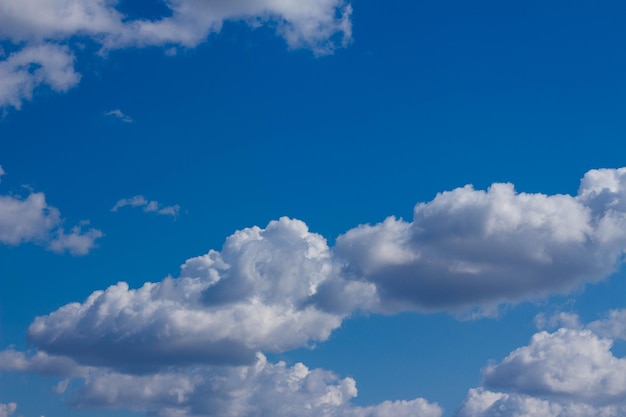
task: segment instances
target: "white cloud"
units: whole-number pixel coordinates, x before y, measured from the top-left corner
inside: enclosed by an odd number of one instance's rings
[[[626,413],[626,409],[623,405],[601,406],[594,406],[578,402],[569,402],[561,403],[521,394],[514,394],[488,391],[481,388],[470,389],[466,399],[460,409],[456,412],[455,417],[621,417]]]
[[[3,0],[0,4],[0,39],[10,40],[19,50],[0,63],[0,107],[14,107],[19,109],[23,100],[31,98],[36,86],[46,84],[56,91],[64,91],[77,84],[80,78],[73,68],[74,58],[68,47],[55,45],[77,38],[88,38],[102,47],[102,52],[113,49],[129,47],[160,46],[171,52],[173,46],[194,47],[206,40],[209,34],[221,31],[224,21],[245,21],[251,26],[266,25],[275,28],[277,34],[283,37],[290,48],[308,48],[318,55],[330,54],[337,48],[346,46],[351,40],[351,6],[344,0],[169,0],[162,2],[168,9],[167,16],[155,20],[131,19],[116,10],[118,2],[106,0]]]
[[[500,303],[521,301],[570,291],[585,283],[603,279],[615,271],[621,263],[626,242],[626,168],[614,170],[592,170],[583,177],[578,196],[517,193],[511,184],[494,184],[486,191],[475,190],[469,186],[438,194],[432,201],[415,206],[413,222],[391,217],[379,224],[358,226],[338,238],[335,253],[343,258],[348,275],[375,283],[381,298],[381,309],[389,312],[407,310],[462,310],[481,306],[487,313]]]
[[[553,333],[541,332],[534,335],[528,345],[515,350],[500,363],[488,366],[484,371],[484,385],[489,388],[511,390],[523,394],[582,402],[594,405],[603,405],[626,400],[626,359],[615,358],[610,350],[613,341],[600,338],[588,330],[561,329]]]
[[[13,414],[17,407],[17,403],[9,403],[7,404],[0,404],[0,417],[8,417]]]
[[[283,361],[272,365],[260,352],[250,365],[233,367],[215,366],[197,366],[187,369],[170,369],[155,373],[136,375],[114,372],[105,368],[79,367],[68,359],[48,356],[40,353],[28,357],[22,353],[10,350],[0,353],[0,369],[7,371],[22,371],[70,378],[61,382],[57,391],[65,393],[71,405],[82,408],[107,408],[126,409],[160,417],[181,417],[203,415],[212,415],[242,417],[250,416],[303,417],[331,416],[336,417],[441,417],[442,411],[439,406],[420,398],[409,401],[387,401],[377,405],[366,407],[353,406],[350,402],[357,395],[356,382],[351,378],[340,379],[331,372],[320,369],[310,369],[301,363],[288,367]],[[80,382],[77,388],[68,388],[69,379]]]
[[[595,333],[605,337],[616,339],[626,340],[626,309],[621,309],[619,310],[611,310],[608,314],[606,318],[589,323],[587,327]]]
[[[118,200],[111,210],[113,212],[117,212],[121,208],[126,206],[135,207],[143,207],[143,211],[156,213],[162,215],[168,215],[173,217],[177,217],[180,211],[180,205],[164,206],[157,201],[151,200],[152,201],[146,200],[144,196],[137,195],[130,198]]]
[[[332,52],[334,48],[347,44],[351,39],[350,6],[343,0],[247,0],[239,1],[217,0],[185,0],[164,2],[171,15],[155,20],[130,20],[116,9],[116,3],[105,0],[88,0],[76,3],[68,0],[4,0],[0,6],[0,34],[16,42],[38,42],[51,39],[61,40],[76,36],[89,36],[109,49],[130,46],[161,45],[177,44],[188,47],[193,47],[204,41],[210,32],[218,32],[225,21],[234,20],[248,21],[251,25],[270,24],[275,26],[278,33],[284,37],[289,46],[294,48],[307,47],[320,54]]]
[[[580,317],[576,313],[568,312],[558,312],[558,313],[547,315],[543,313],[537,314],[534,321],[536,326],[539,330],[554,330],[562,327],[572,329],[581,329],[583,326],[580,321]]]
[[[55,91],[64,92],[79,83],[80,75],[74,71],[74,57],[67,47],[47,43],[43,44],[26,46],[17,52],[11,54],[5,59],[0,61],[0,107],[13,107],[20,110],[23,101],[31,99],[34,91],[37,87],[45,85]],[[0,5],[0,10],[5,6]]]
[[[105,113],[105,116],[114,117],[120,120],[125,123],[133,123],[133,119],[129,116],[124,113],[119,109],[115,109]]]
[[[37,346],[48,353],[66,355],[83,364],[112,366],[127,371],[142,371],[170,365],[184,365],[198,363],[240,363],[252,361],[257,350],[278,352],[307,345],[310,341],[323,341],[340,325],[346,313],[330,312],[317,307],[313,301],[318,285],[333,277],[334,269],[329,248],[321,236],[309,232],[305,224],[299,221],[283,218],[272,222],[264,229],[256,227],[239,231],[227,239],[221,252],[211,251],[206,255],[188,260],[182,267],[180,279],[167,278],[159,283],[147,283],[135,291],[123,283],[94,293],[83,303],[69,304],[46,316],[37,317],[29,329],[29,339]],[[373,286],[364,283],[361,296],[373,296]]]
[[[256,350],[278,352],[324,340],[355,310],[390,312],[412,310],[445,310],[456,312],[473,307],[493,306],[503,302],[517,302],[571,290],[582,283],[601,279],[614,271],[626,244],[626,228],[608,235],[604,229],[624,215],[615,210],[596,209],[599,193],[592,194],[586,178],[578,196],[515,193],[511,184],[495,184],[486,192],[466,187],[438,195],[432,202],[417,204],[413,223],[392,218],[373,226],[360,226],[339,237],[334,252],[322,237],[309,231],[303,222],[284,218],[270,223],[266,229],[255,227],[238,231],[227,239],[221,251],[190,259],[182,267],[180,276],[131,290],[124,282],[93,294],[83,304],[72,303],[34,321],[29,330],[30,341],[48,353],[67,355],[83,364],[111,366],[136,371],[165,364],[198,363],[239,363],[251,360]],[[163,210],[159,203],[138,196],[118,202],[112,210],[128,205],[151,211]],[[584,178],[593,177],[597,171],[592,171]],[[626,170],[613,171],[623,176]]]
[[[82,231],[80,226],[73,227],[68,235],[62,227],[63,222],[58,209],[47,204],[44,193],[38,192],[32,192],[24,199],[10,195],[0,195],[0,243],[11,245],[18,245],[22,243],[30,242],[46,246],[50,250],[57,252],[68,251],[75,255],[84,255],[95,246],[95,240],[102,236],[102,232],[96,229],[90,229],[85,232]]]
[[[1,165],[0,168],[0,179],[4,174],[5,176],[5,171],[3,169]],[[0,181],[1,183],[1,178]]]
[[[87,374],[88,368],[81,367],[69,358],[50,355],[42,351],[38,351],[30,355],[15,350],[11,348],[0,352],[0,370],[4,371],[32,373],[49,376],[74,377],[82,376]]]

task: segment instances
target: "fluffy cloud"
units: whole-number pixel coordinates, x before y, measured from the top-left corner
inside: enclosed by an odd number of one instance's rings
[[[488,366],[484,372],[484,385],[489,388],[512,390],[520,393],[572,400],[598,405],[626,400],[626,359],[616,358],[611,352],[612,340],[600,338],[588,330],[576,330],[562,328],[553,333],[541,332],[534,335],[528,345],[514,351],[499,364]]]
[[[357,395],[356,382],[351,378],[340,379],[331,372],[319,369],[309,369],[300,362],[290,367],[283,362],[269,363],[263,354],[257,354],[254,362],[246,366],[203,366],[186,369],[171,369],[149,374],[135,375],[111,371],[105,368],[81,367],[66,358],[50,356],[39,352],[29,357],[20,352],[9,350],[0,353],[0,369],[7,371],[20,371],[64,377],[79,381],[79,386],[68,389],[68,380],[62,381],[57,390],[66,394],[70,405],[81,408],[108,408],[127,409],[159,417],[177,417],[214,415],[240,417],[264,416],[305,417],[329,416],[338,417],[440,417],[443,410],[436,404],[432,404],[421,398],[409,401],[384,402],[377,405],[366,407],[354,407],[349,401]]]
[[[117,212],[121,208],[126,206],[135,207],[142,207],[144,212],[151,212],[163,215],[167,215],[175,217],[180,213],[180,205],[164,206],[159,202],[152,200],[150,201],[146,200],[144,196],[137,195],[131,198],[118,200],[111,210],[113,212]]]
[[[11,54],[5,59],[0,61],[0,107],[13,107],[20,110],[23,101],[32,98],[33,92],[38,86],[46,86],[55,91],[64,92],[79,83],[80,77],[74,70],[74,57],[67,47],[51,44],[44,44],[40,45],[27,46],[16,52]],[[0,4],[0,10],[7,6]],[[4,19],[0,16],[0,22]]]
[[[17,403],[9,403],[7,404],[0,404],[0,417],[8,417],[13,414],[17,407]]]
[[[74,255],[84,255],[95,246],[95,241],[102,236],[102,232],[96,229],[90,229],[84,232],[80,226],[73,227],[67,234],[62,227],[63,222],[58,209],[48,205],[44,194],[40,192],[32,192],[24,199],[9,195],[0,195],[0,243],[11,245],[16,245],[26,242],[31,242],[44,245],[50,250],[60,253],[67,251]]]
[[[103,51],[124,47],[163,46],[169,51],[174,47],[194,47],[204,41],[210,33],[219,32],[224,22],[236,20],[248,22],[251,26],[270,25],[284,38],[290,48],[308,48],[318,55],[331,54],[336,48],[346,46],[351,40],[351,6],[343,0],[167,0],[162,3],[168,9],[163,17],[153,20],[128,18],[116,8],[119,2],[106,0],[5,0],[0,3],[0,40],[10,40],[19,50],[0,63],[0,107],[20,108],[23,100],[31,98],[35,87],[46,84],[55,91],[65,91],[78,83],[80,77],[73,69],[74,58],[68,47],[58,45],[77,37],[91,40],[102,47]]]
[[[534,335],[528,345],[511,352],[501,363],[488,365],[483,371],[484,376],[483,387],[469,390],[466,400],[457,412],[456,417],[614,417],[623,416],[626,412],[626,359],[615,357],[610,350],[612,343],[611,339],[603,339],[588,330],[562,328],[552,333],[541,332]]]
[[[625,308],[620,310],[611,310],[606,318],[589,323],[587,327],[596,333],[602,336],[617,339],[626,340],[626,312]]]
[[[356,407],[350,404],[350,400],[357,396],[356,382],[351,378],[340,379],[331,372],[319,369],[311,370],[301,363],[289,367],[283,362],[269,364],[263,355],[258,355],[256,363],[247,367],[200,368],[188,373],[170,373],[145,376],[134,376],[111,373],[89,377],[81,390],[76,393],[72,401],[73,405],[83,407],[121,407],[161,417],[197,415],[204,416],[214,415],[238,417],[268,416],[283,417],[316,417],[320,416],[347,417],[441,417],[441,408],[422,399],[410,401],[386,402],[372,407]]]
[[[338,238],[335,251],[344,261],[348,274],[375,283],[381,298],[381,308],[386,311],[417,310],[446,310],[465,309],[478,306],[487,311],[502,302],[515,302],[569,291],[584,283],[600,280],[614,272],[621,262],[626,242],[626,169],[589,171],[583,179],[577,196],[518,193],[511,184],[494,184],[486,191],[476,190],[469,186],[438,194],[432,201],[415,206],[413,222],[391,217],[379,224],[358,226]]]
[[[510,184],[495,184],[486,192],[466,187],[438,195],[432,202],[417,204],[413,223],[391,218],[380,224],[356,227],[339,238],[333,251],[322,236],[310,232],[304,222],[284,218],[270,223],[265,229],[254,227],[236,232],[226,240],[223,249],[186,261],[179,276],[131,290],[124,282],[93,294],[83,303],[71,303],[48,315],[36,318],[29,330],[29,339],[39,348],[51,354],[66,355],[85,365],[104,365],[137,372],[157,366],[202,363],[243,363],[251,361],[256,351],[280,352],[326,339],[355,310],[373,311],[440,310],[456,311],[520,301],[569,290],[585,282],[601,279],[614,271],[625,247],[626,227],[619,234],[613,228],[625,214],[619,211],[623,191],[614,179],[624,177],[626,170],[590,171],[583,180],[579,197],[516,193]],[[119,202],[114,209],[127,205],[149,208],[151,204],[141,196]],[[612,190],[608,200],[606,189]]]
[[[526,395],[493,392],[479,388],[470,390],[466,399],[460,409],[456,412],[455,417],[622,417],[626,411],[626,407],[620,405],[614,406],[593,406],[588,404],[577,402],[560,403]]]
[[[272,222],[264,230],[256,227],[239,231],[227,239],[221,252],[211,251],[206,255],[188,260],[182,267],[179,279],[167,278],[158,283],[148,283],[135,290],[122,283],[94,293],[83,303],[69,304],[46,316],[36,318],[28,332],[29,339],[42,350],[54,354],[66,355],[83,364],[112,366],[123,370],[142,371],[156,367],[200,363],[244,363],[253,360],[257,350],[278,352],[306,345],[311,341],[323,341],[341,324],[343,316],[317,307],[312,301],[318,286],[333,276],[334,268],[326,241],[321,236],[309,232],[305,224],[299,221],[283,218]],[[373,296],[374,291],[370,284],[363,284],[362,296]]]

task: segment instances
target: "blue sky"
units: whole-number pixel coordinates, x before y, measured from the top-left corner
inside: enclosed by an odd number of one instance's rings
[[[617,2],[523,2],[284,0],[200,1],[0,0],[0,417],[133,416],[531,417],[620,416],[626,414],[626,282],[621,266],[626,245],[626,172],[624,158],[626,76],[624,4]]]

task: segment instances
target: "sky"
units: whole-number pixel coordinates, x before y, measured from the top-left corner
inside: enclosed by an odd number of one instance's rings
[[[545,1],[267,0],[0,0],[0,417],[619,417],[626,414],[626,275],[622,269],[626,247],[626,65],[626,4],[622,2]]]

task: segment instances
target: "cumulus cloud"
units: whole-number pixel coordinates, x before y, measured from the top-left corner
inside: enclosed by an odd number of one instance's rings
[[[57,45],[77,38],[88,39],[101,46],[103,52],[113,49],[129,47],[162,46],[168,51],[177,46],[194,47],[206,40],[209,34],[219,32],[225,21],[244,21],[251,26],[268,25],[284,38],[289,48],[308,48],[318,55],[330,54],[337,48],[346,46],[351,40],[351,6],[344,0],[247,0],[241,1],[219,0],[167,0],[162,3],[168,11],[161,17],[154,19],[132,19],[117,10],[119,2],[104,0],[71,1],[67,0],[5,0],[0,3],[0,40],[9,40],[19,50],[0,63],[0,107],[13,107],[19,109],[23,100],[31,98],[34,89],[40,85],[47,85],[56,91],[65,91],[78,83],[80,76],[73,70],[74,58],[68,47]],[[119,112],[122,120],[127,119],[118,110],[114,110],[112,116]]]
[[[483,370],[484,378],[482,387],[470,389],[464,402],[454,416],[459,417],[618,417],[626,414],[626,359],[615,357],[611,351],[612,340],[602,338],[588,330],[561,328],[552,333],[542,332],[535,334],[527,345],[515,350],[499,363],[492,363]]]
[[[9,403],[7,404],[0,404],[0,417],[7,417],[11,416],[16,409],[18,404],[14,403]]]
[[[105,113],[105,116],[112,117],[116,118],[125,123],[133,123],[133,119],[129,116],[124,113],[119,109],[115,109]]]
[[[34,90],[40,86],[46,86],[57,92],[64,92],[79,83],[80,75],[74,71],[74,56],[66,46],[47,43],[45,44],[27,46],[11,54],[5,59],[0,61],[0,108],[12,107],[20,109],[24,101],[32,98]],[[0,10],[7,6],[0,4]],[[4,20],[0,16],[0,21]]]
[[[496,392],[490,391],[480,388],[469,390],[468,395],[460,409],[456,412],[455,417],[580,417],[620,417],[626,413],[626,409],[623,405],[597,406],[576,402],[561,403],[521,394]]]
[[[442,417],[442,408],[421,398],[409,401],[388,401],[370,407],[358,407],[351,404],[351,399],[357,396],[356,382],[351,378],[339,378],[331,372],[320,369],[310,369],[300,362],[290,367],[283,362],[269,363],[264,355],[258,353],[253,363],[245,366],[203,366],[186,369],[169,369],[154,373],[137,375],[117,372],[105,368],[81,367],[66,358],[55,357],[40,353],[30,356],[11,350],[0,352],[0,369],[7,371],[22,371],[54,376],[68,377],[79,382],[79,386],[66,392],[70,405],[81,408],[107,408],[126,409],[160,417],[180,417],[204,415],[212,415],[245,417],[249,416],[304,417],[330,416],[339,417]],[[65,380],[58,391],[66,391],[69,380]]]
[[[84,303],[72,303],[34,321],[29,330],[29,339],[39,348],[51,354],[66,355],[85,365],[104,365],[138,373],[156,366],[201,363],[245,363],[252,360],[256,351],[279,352],[325,340],[353,311],[386,312],[421,310],[444,310],[453,311],[519,301],[570,290],[585,282],[599,280],[614,271],[622,255],[626,236],[605,229],[620,221],[619,196],[607,203],[601,180],[590,185],[588,178],[597,176],[597,170],[586,174],[579,196],[516,193],[510,184],[495,184],[486,192],[466,187],[438,195],[432,202],[417,204],[413,223],[391,218],[377,225],[360,226],[339,237],[333,250],[322,236],[310,232],[303,222],[286,218],[271,222],[265,229],[254,227],[238,231],[227,239],[220,253],[216,251],[186,261],[179,276],[131,290],[124,282],[92,294]],[[117,203],[113,210],[128,205],[156,211],[161,205],[138,196]],[[626,169],[609,171],[621,178]]]
[[[93,293],[85,302],[69,304],[48,315],[36,318],[28,332],[29,339],[41,349],[53,354],[66,355],[83,364],[112,366],[121,369],[141,372],[156,367],[202,363],[243,363],[253,361],[256,350],[278,352],[307,345],[310,341],[323,341],[341,324],[343,315],[318,308],[312,301],[318,286],[333,276],[334,270],[330,251],[324,238],[309,231],[303,222],[282,218],[263,229],[257,227],[241,230],[227,239],[221,252],[211,251],[206,255],[188,260],[182,267],[180,278],[169,277],[158,283],[148,283],[136,290],[123,283]],[[362,295],[374,296],[372,285],[363,283]]]
[[[67,251],[74,255],[84,255],[95,246],[95,241],[102,236],[102,232],[96,229],[82,230],[81,226],[73,227],[68,234],[63,230],[63,220],[58,209],[47,204],[44,193],[38,192],[31,192],[25,199],[10,195],[0,195],[0,243],[11,245],[18,245],[23,243],[30,242],[46,246],[50,250],[60,253]]]
[[[111,210],[113,212],[117,212],[121,208],[126,206],[135,207],[142,207],[144,212],[150,212],[162,215],[168,215],[173,217],[177,217],[180,211],[180,205],[164,206],[160,202],[152,200],[150,201],[141,195],[137,195],[130,198],[118,200]]]
[[[577,196],[517,193],[512,184],[493,184],[486,192],[469,186],[438,194],[433,201],[416,205],[412,223],[392,217],[374,225],[362,225],[337,238],[335,253],[342,258],[348,275],[375,283],[381,299],[381,309],[392,312],[406,310],[450,310],[480,307],[487,312],[501,302],[517,302],[558,293],[565,293],[586,283],[603,279],[615,271],[621,263],[626,242],[626,169],[593,170],[585,174]]]
[[[588,330],[578,330],[562,328],[553,333],[541,332],[534,335],[529,344],[514,351],[498,364],[488,366],[484,371],[484,385],[489,388],[509,390],[528,395],[551,397],[559,399],[574,400],[594,405],[604,405],[618,401],[626,400],[626,359],[616,358],[610,350],[613,342],[609,339],[602,339]]]

